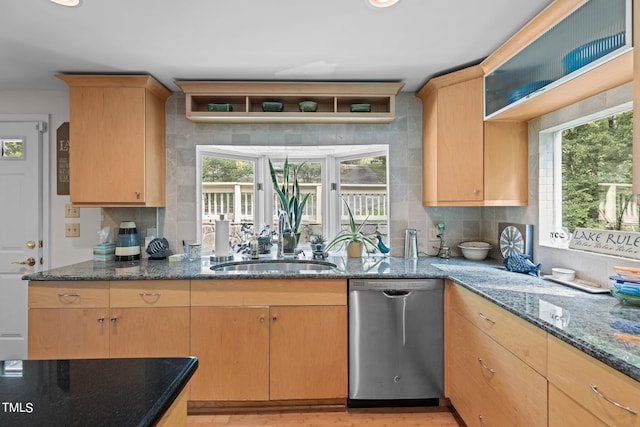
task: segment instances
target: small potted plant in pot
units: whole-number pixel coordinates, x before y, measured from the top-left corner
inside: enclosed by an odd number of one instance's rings
[[[324,252],[325,248],[326,239],[325,238],[322,234],[318,234],[316,235],[311,235],[309,240],[311,245],[311,248],[313,252]]]
[[[328,244],[326,249],[328,250],[339,245],[346,245],[347,255],[349,257],[361,257],[362,253],[363,247],[368,246],[374,249],[376,248],[376,244],[367,236],[363,234],[362,230],[367,224],[368,217],[358,226],[355,221],[353,214],[345,198],[341,194],[341,197],[346,207],[349,219],[349,228],[340,230],[336,236]]]

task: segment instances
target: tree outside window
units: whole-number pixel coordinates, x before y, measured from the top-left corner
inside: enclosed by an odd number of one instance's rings
[[[632,111],[625,111],[562,131],[562,225],[572,232],[577,227],[586,228],[637,231],[639,226],[635,198],[631,191],[632,163]]]

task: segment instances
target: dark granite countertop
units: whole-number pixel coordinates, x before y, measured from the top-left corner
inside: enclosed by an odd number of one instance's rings
[[[0,372],[0,426],[48,426],[52,427],[89,426],[95,427],[104,426],[150,426],[155,424],[172,404],[187,383],[197,366],[197,358],[186,357],[178,358],[43,360],[10,361],[0,362],[4,368]]]
[[[210,280],[267,278],[272,279],[283,278],[448,278],[478,294],[634,379],[640,381],[640,340],[623,339],[634,334],[633,327],[640,329],[640,308],[621,304],[609,294],[591,294],[530,275],[508,272],[494,261],[474,262],[459,258],[444,260],[433,257],[422,257],[416,260],[390,257],[375,257],[356,259],[331,257],[327,260],[337,265],[334,269],[322,271],[282,272],[267,271],[251,272],[229,272],[211,271],[209,258],[203,258],[201,262],[140,261],[133,263],[95,263],[91,261],[24,276],[29,280],[130,280],[195,279]]]

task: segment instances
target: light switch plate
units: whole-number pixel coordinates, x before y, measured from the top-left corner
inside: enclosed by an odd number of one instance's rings
[[[79,237],[80,235],[80,224],[78,223],[66,223],[65,226],[65,237]]]
[[[75,207],[71,204],[65,204],[65,218],[79,218],[80,216],[79,208]]]

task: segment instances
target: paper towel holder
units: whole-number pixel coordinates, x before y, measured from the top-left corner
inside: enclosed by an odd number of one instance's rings
[[[210,258],[210,262],[214,262],[216,263],[229,261],[234,259],[233,255],[227,254],[229,255],[219,255],[221,256],[211,255]],[[220,214],[219,220],[222,221],[226,220],[225,219],[225,215],[224,214]]]

